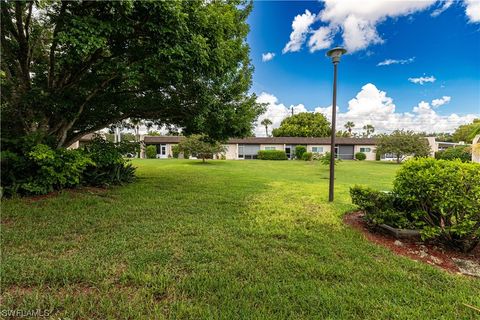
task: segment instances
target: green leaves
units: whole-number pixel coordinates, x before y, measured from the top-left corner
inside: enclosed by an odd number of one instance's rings
[[[382,135],[377,138],[377,153],[382,154],[390,153],[395,155],[397,159],[397,162],[401,162],[406,156],[424,157],[429,155],[431,150],[426,139],[417,134],[412,131],[396,130],[389,135]]]
[[[325,137],[330,135],[331,128],[330,124],[323,114],[319,113],[310,113],[304,112],[288,117],[282,121],[280,127],[273,130],[272,135],[276,137],[282,136],[293,137]]]
[[[55,147],[68,146],[86,133],[92,132],[124,119],[133,117],[152,120],[159,124],[179,127],[186,133],[202,133],[221,140],[234,136],[244,136],[251,133],[254,121],[263,109],[255,101],[255,95],[249,94],[253,69],[250,62],[248,45],[245,40],[248,33],[247,17],[251,7],[233,2],[208,1],[187,1],[58,2],[34,4],[38,12],[27,27],[26,19],[28,7],[5,4],[1,23],[12,27],[5,28],[2,50],[1,78],[2,84],[2,137],[16,137],[39,131],[50,138],[48,144]],[[14,35],[18,33],[13,17],[18,13],[23,16],[22,25],[32,36],[25,41]]]

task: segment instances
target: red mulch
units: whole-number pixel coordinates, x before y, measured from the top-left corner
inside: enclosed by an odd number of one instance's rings
[[[412,259],[433,265],[453,273],[457,273],[460,271],[451,258],[457,258],[471,260],[480,263],[480,244],[470,253],[463,253],[432,243],[418,242],[418,240],[402,239],[398,239],[389,234],[373,231],[368,226],[364,220],[362,212],[354,212],[344,216],[344,222],[349,225],[362,232],[366,239],[377,244],[385,247],[397,254],[409,257]],[[401,241],[401,245],[395,243],[396,240]]]

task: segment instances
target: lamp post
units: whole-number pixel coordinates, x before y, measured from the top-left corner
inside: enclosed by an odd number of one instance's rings
[[[336,105],[337,83],[337,66],[340,61],[341,56],[346,53],[345,48],[337,47],[332,49],[327,52],[327,56],[332,58],[332,62],[334,66],[334,75],[333,92],[332,115],[332,124],[331,139],[330,162],[330,166],[329,189],[329,202],[332,202],[334,199],[334,177],[335,155],[335,147],[336,125]]]

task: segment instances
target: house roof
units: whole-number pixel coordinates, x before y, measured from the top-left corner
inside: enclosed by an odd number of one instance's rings
[[[303,145],[301,144],[310,145],[325,145],[330,144],[330,138],[328,137],[317,138],[311,137],[250,137],[246,138],[233,138],[228,140],[228,144],[284,144]],[[336,137],[336,144],[341,145],[375,145],[377,141],[373,138],[354,138]],[[170,143],[178,143],[185,137],[179,136],[145,136],[143,141],[147,144]]]

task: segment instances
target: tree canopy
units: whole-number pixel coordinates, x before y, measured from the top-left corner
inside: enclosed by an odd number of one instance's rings
[[[217,139],[250,134],[254,121],[263,108],[255,102],[255,95],[248,94],[253,70],[249,57],[249,47],[245,40],[249,30],[246,20],[252,5],[239,0],[221,1],[192,0],[188,1],[97,1],[1,2],[1,92],[2,140],[7,149],[12,139],[29,136],[55,147],[66,147],[87,133],[95,131],[127,118],[151,119],[160,125],[173,125],[181,128],[185,134],[200,132]]]
[[[409,155],[422,157],[424,156],[428,156],[431,150],[427,140],[412,131],[396,130],[389,135],[386,134],[378,136],[377,141],[377,153],[384,154],[390,153],[395,155],[398,164],[404,159],[404,157]]]
[[[454,141],[456,142],[463,141],[467,143],[471,143],[476,134],[480,134],[480,118],[476,119],[474,119],[472,123],[459,126],[455,131],[452,136]]]
[[[209,141],[208,137],[201,135],[192,135],[185,138],[180,142],[178,146],[180,151],[185,153],[185,152],[192,155],[202,159],[203,163],[208,158],[212,158],[216,154],[225,153],[226,149],[224,145],[217,141]]]
[[[323,114],[319,113],[313,113],[306,112],[302,113],[296,114],[286,118],[282,121],[280,127],[272,130],[272,135],[275,137],[283,136],[288,137],[324,137],[329,136],[331,131],[331,127],[329,122]]]

